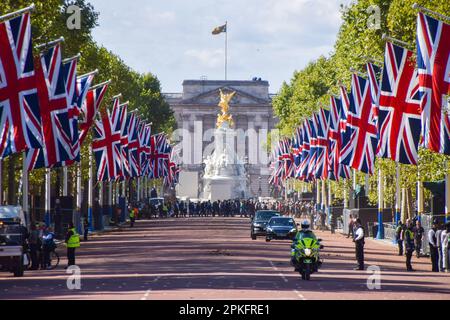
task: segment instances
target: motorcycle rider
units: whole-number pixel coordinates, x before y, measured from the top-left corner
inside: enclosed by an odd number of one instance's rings
[[[298,231],[293,241],[293,246],[291,247],[295,248],[295,245],[300,241],[306,238],[317,240],[317,238],[314,233],[310,228],[310,223],[308,220],[304,220],[301,224],[301,230]],[[299,271],[295,257],[296,256],[292,256],[291,261],[292,265],[295,266],[295,271]],[[319,265],[320,263],[320,258],[319,260]],[[315,270],[316,272],[319,270]]]

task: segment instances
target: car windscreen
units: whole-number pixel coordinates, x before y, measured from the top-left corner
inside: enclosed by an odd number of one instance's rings
[[[279,214],[275,212],[260,212],[256,214],[255,219],[257,221],[268,221],[274,216],[278,215]]]
[[[294,222],[293,219],[271,219],[271,221],[269,223],[270,226],[292,226],[292,227],[294,226]]]

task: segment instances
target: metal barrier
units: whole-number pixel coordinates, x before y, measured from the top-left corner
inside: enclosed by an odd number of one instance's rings
[[[396,240],[396,226],[393,224],[383,223],[384,229],[385,239],[394,240]]]

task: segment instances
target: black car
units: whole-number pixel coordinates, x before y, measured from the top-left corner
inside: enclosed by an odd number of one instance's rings
[[[258,236],[266,236],[266,226],[269,221],[272,217],[279,216],[280,216],[280,213],[276,211],[268,210],[265,210],[261,211],[257,211],[251,225],[251,236],[252,240],[256,240]]]
[[[268,223],[266,229],[266,241],[269,242],[272,240],[288,240],[286,239],[292,240],[295,235],[297,231],[297,226],[293,218],[285,217],[272,217]]]

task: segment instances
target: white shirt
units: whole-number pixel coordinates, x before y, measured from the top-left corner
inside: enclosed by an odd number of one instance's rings
[[[429,244],[430,244],[434,247],[436,247],[436,242],[435,244],[434,237],[436,236],[436,232],[432,229],[430,229],[428,233],[428,240]]]
[[[449,235],[447,231],[445,229],[441,234],[441,238],[442,248],[448,248],[449,244]]]
[[[364,229],[362,227],[358,227],[355,233],[355,241],[361,240],[364,236]]]

